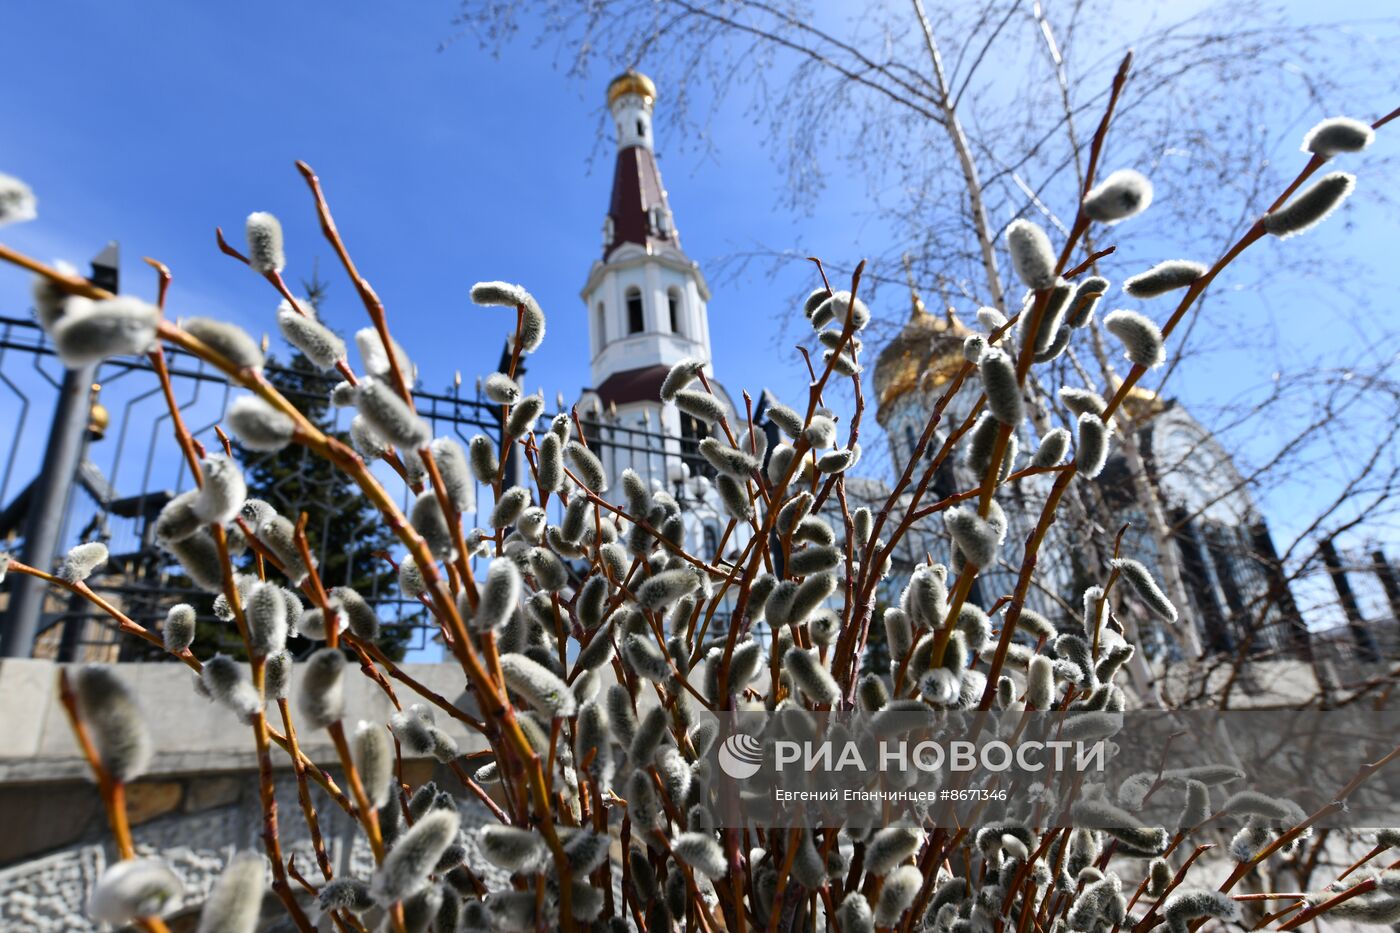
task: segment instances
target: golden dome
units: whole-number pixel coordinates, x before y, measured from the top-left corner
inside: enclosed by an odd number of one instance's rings
[[[1135,385],[1125,396],[1121,405],[1121,410],[1134,421],[1145,421],[1164,411],[1168,404],[1159,394],[1140,385]],[[1122,384],[1122,379],[1115,374],[1111,378],[1111,384],[1115,393]]]
[[[877,357],[872,377],[877,403],[877,420],[883,422],[891,404],[897,399],[911,392],[936,388],[951,380],[964,363],[963,348],[964,339],[972,333],[950,310],[944,315],[935,315],[928,312],[918,294],[913,292],[910,318],[899,335],[883,348]]]
[[[619,98],[627,94],[636,94],[642,97],[649,103],[656,98],[657,93],[655,84],[648,76],[634,70],[630,69],[614,79],[608,86],[608,102],[610,107]]]

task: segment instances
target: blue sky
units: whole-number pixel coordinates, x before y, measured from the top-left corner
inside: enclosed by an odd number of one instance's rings
[[[0,240],[46,259],[62,257],[83,263],[110,237],[123,244],[125,290],[149,292],[153,283],[139,257],[157,256],[176,272],[171,304],[176,313],[228,317],[255,332],[273,330],[274,298],[265,283],[215,250],[212,229],[221,224],[236,242],[250,210],[270,210],[284,221],[293,282],[318,262],[332,289],[326,317],[344,332],[362,326],[362,313],[316,227],[309,197],[291,162],[303,158],[320,173],[348,246],[390,310],[396,334],[418,362],[428,389],[444,389],[458,369],[469,377],[493,369],[505,334],[505,319],[471,307],[466,291],[474,280],[497,278],[521,281],[539,297],[550,317],[550,335],[526,382],[572,399],[588,381],[585,315],[577,293],[596,255],[611,176],[611,142],[599,142],[606,71],[583,81],[564,75],[554,49],[517,41],[496,58],[469,39],[438,49],[453,33],[454,3],[257,3],[165,3],[133,4],[25,2],[6,14],[13,35],[4,57],[0,170],[25,178],[40,196],[40,221],[0,231]],[[756,127],[738,109],[721,113],[708,149],[679,145],[661,121],[658,151],[686,248],[702,265],[756,244],[784,247],[799,233],[804,245],[846,265],[885,246],[879,224],[847,219],[863,200],[866,181],[835,172],[817,213],[797,218],[782,209],[781,178]],[[806,382],[795,361],[775,365],[773,335],[803,272],[772,279],[756,271],[717,287],[709,310],[716,362],[732,389],[769,387],[796,399]],[[1359,337],[1321,285],[1283,295],[1235,296],[1242,320],[1277,328],[1289,352],[1341,350]],[[1314,236],[1316,249],[1349,249],[1359,265],[1386,274],[1399,228],[1392,213],[1360,206]],[[1207,356],[1181,394],[1200,409],[1268,381],[1267,353]],[[22,316],[27,306],[25,277],[0,270],[3,313]],[[1328,19],[1385,15],[1385,4],[1329,4]],[[1272,242],[1250,257],[1254,274],[1288,257]],[[904,295],[887,292],[875,313],[901,317],[908,311]],[[1300,317],[1326,324],[1304,330],[1279,325]],[[1300,0],[1291,5],[1302,23],[1318,15]],[[1397,144],[1389,133],[1375,148],[1393,156]],[[1287,527],[1289,502],[1270,504]]]

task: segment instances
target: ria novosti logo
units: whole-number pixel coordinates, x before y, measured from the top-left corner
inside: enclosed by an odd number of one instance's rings
[[[746,780],[757,774],[762,764],[763,748],[759,741],[752,736],[742,733],[734,733],[726,738],[721,744],[718,751],[718,762],[721,769],[727,776],[737,780]]]

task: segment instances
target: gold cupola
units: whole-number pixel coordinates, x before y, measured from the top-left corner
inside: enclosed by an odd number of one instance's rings
[[[622,74],[613,79],[610,83],[607,90],[608,102],[610,106],[621,97],[627,94],[635,94],[643,98],[649,104],[656,99],[657,91],[654,82],[648,76],[629,68]]]
[[[877,403],[877,420],[883,424],[890,413],[896,400],[912,392],[936,389],[951,380],[964,363],[963,348],[964,339],[973,332],[958,319],[950,307],[944,314],[932,314],[927,309],[910,279],[911,310],[909,318],[901,332],[878,355],[871,376]]]

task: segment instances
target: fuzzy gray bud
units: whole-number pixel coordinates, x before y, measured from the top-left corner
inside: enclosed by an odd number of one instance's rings
[[[280,450],[291,442],[296,426],[292,419],[257,396],[246,395],[238,398],[230,405],[224,419],[242,447],[252,451],[269,452]]]
[[[1279,238],[1286,238],[1306,231],[1317,225],[1334,211],[1353,192],[1355,185],[1355,176],[1347,173],[1335,172],[1325,176],[1283,206],[1265,216],[1263,220],[1266,231]]]
[[[166,650],[177,655],[190,647],[195,637],[196,625],[196,614],[194,608],[187,604],[182,603],[174,606],[168,611],[162,633]]]
[[[705,364],[703,360],[691,358],[685,358],[671,367],[660,388],[659,394],[661,401],[674,401],[676,394],[690,385],[702,371]]]
[[[725,417],[726,413],[724,405],[710,393],[686,389],[675,393],[674,402],[681,411],[708,425],[712,425]]]
[[[301,352],[313,365],[322,370],[332,370],[338,361],[346,356],[346,344],[341,338],[310,314],[297,313],[285,299],[278,308],[277,317],[279,330],[288,343]]]
[[[136,299],[121,296],[114,298],[90,303],[82,313],[69,312],[58,319],[52,326],[50,335],[61,359],[67,367],[74,368],[116,356],[146,353],[153,345],[160,316],[159,308]],[[69,308],[76,299],[70,299]]]
[[[593,452],[577,441],[569,441],[565,447],[565,456],[573,467],[580,481],[596,494],[606,492],[608,487],[605,471],[601,462]]]
[[[1108,224],[1118,223],[1146,210],[1152,202],[1153,192],[1152,184],[1145,176],[1131,169],[1120,169],[1107,176],[1086,195],[1082,205],[1086,216],[1093,220]]]
[[[1147,271],[1131,277],[1123,282],[1124,291],[1132,297],[1146,299],[1157,297],[1171,291],[1189,286],[1206,274],[1208,268],[1201,263],[1185,260],[1169,260],[1160,263]]]
[[[1038,290],[1047,288],[1054,284],[1056,259],[1049,239],[1044,230],[1033,222],[1023,219],[1017,219],[1006,228],[1005,237],[1015,271],[1026,287]]]
[[[356,397],[356,404],[360,413],[377,432],[395,446],[408,449],[416,449],[427,443],[431,435],[427,425],[408,404],[385,383],[375,380],[366,380],[361,384]]]
[[[1017,380],[1015,366],[1007,355],[999,349],[992,349],[982,355],[978,365],[987,399],[988,410],[1001,423],[1014,426],[1022,421],[1023,411],[1021,389]]]
[[[1345,117],[1334,117],[1322,121],[1316,125],[1305,135],[1302,146],[1302,151],[1309,152],[1328,158],[1341,153],[1352,153],[1364,150],[1373,142],[1375,134],[1371,126],[1363,121]]]
[[[345,708],[344,679],[345,657],[338,649],[323,648],[311,655],[305,665],[298,696],[298,708],[308,729],[321,729],[343,717]]]
[[[67,552],[56,574],[60,580],[73,584],[82,583],[98,568],[106,564],[109,556],[107,546],[99,542],[87,542],[75,546]]]
[[[415,893],[424,885],[445,851],[457,838],[460,822],[459,814],[455,810],[435,809],[421,817],[398,841],[375,872],[371,884],[371,894],[380,905],[386,907]]]
[[[286,264],[283,241],[283,232],[279,220],[271,213],[258,211],[247,216],[245,231],[249,253],[248,258],[250,267],[260,273],[265,274],[282,271]]]
[[[382,807],[388,802],[394,781],[395,756],[386,731],[381,725],[360,721],[352,738],[352,748],[355,764],[366,794],[374,807]]]
[[[204,663],[199,679],[209,697],[227,708],[244,721],[250,721],[262,705],[257,691],[248,677],[244,665],[223,654],[218,654]]]
[[[944,512],[944,521],[954,541],[968,561],[980,568],[990,566],[995,560],[998,548],[998,534],[991,524],[977,513],[976,508],[958,507]]]
[[[1108,429],[1102,420],[1094,414],[1086,413],[1080,415],[1078,421],[1078,440],[1076,454],[1076,463],[1079,473],[1087,479],[1092,479],[1098,476],[1106,464],[1108,456]]]
[[[558,718],[572,716],[576,710],[575,698],[565,682],[547,668],[526,656],[518,654],[503,654],[500,658],[501,671],[507,686],[526,700],[533,709],[549,717]]]
[[[229,323],[207,318],[197,317],[182,321],[182,328],[239,369],[260,369],[264,363],[263,353],[257,342],[241,328]]]
[[[205,900],[196,933],[253,933],[258,927],[262,909],[267,864],[263,855],[250,849],[235,854]]]
[[[1063,461],[1068,450],[1070,439],[1070,435],[1068,431],[1062,428],[1054,428],[1044,436],[1031,461],[1031,467],[1052,467],[1060,465]]]
[[[1126,357],[1135,364],[1150,368],[1161,365],[1165,358],[1163,335],[1155,323],[1142,314],[1127,310],[1116,310],[1104,317],[1104,327],[1116,336],[1124,344]]]
[[[162,858],[128,858],[109,865],[95,884],[87,902],[87,913],[91,919],[118,927],[124,927],[141,917],[160,916],[167,904],[180,896],[183,884]]]
[[[110,667],[103,665],[87,665],[78,669],[75,676],[75,690],[79,715],[88,728],[99,758],[105,770],[117,781],[126,782],[140,775],[148,765],[153,752],[153,746],[134,695]]]

